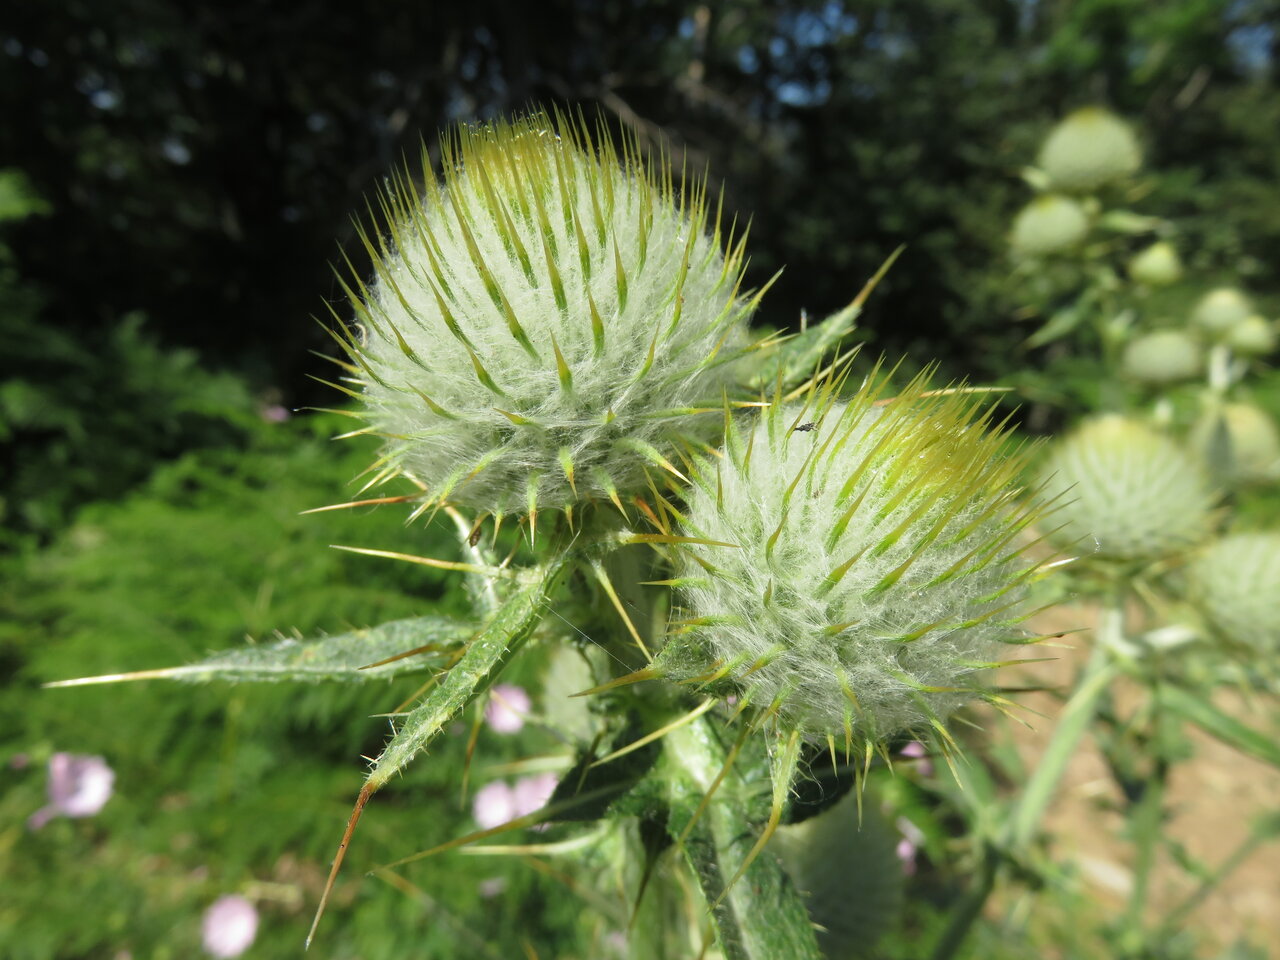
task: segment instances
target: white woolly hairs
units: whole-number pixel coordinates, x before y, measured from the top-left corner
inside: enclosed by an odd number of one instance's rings
[[[705,464],[689,497],[684,533],[707,542],[683,550],[676,581],[688,618],[658,658],[665,675],[711,686],[721,683],[808,737],[849,737],[864,745],[908,728],[929,728],[980,691],[978,680],[1002,642],[1020,642],[1021,604],[1030,567],[1011,540],[1032,517],[1013,497],[1017,462],[997,456],[1002,432],[990,429],[968,396],[929,396],[921,379],[892,401],[878,400],[878,389],[866,386],[852,401],[807,410],[775,404],[745,438],[732,429],[722,457]]]
[[[583,126],[535,112],[514,122],[462,128],[443,144],[443,184],[429,175],[421,195],[406,177],[395,177],[381,205],[389,239],[375,254],[377,278],[353,293],[358,319],[368,330],[366,343],[348,343],[373,431],[387,438],[387,473],[408,472],[427,486],[430,497],[498,514],[556,508],[645,488],[645,469],[665,464],[676,436],[714,437],[718,421],[698,410],[718,406],[746,339],[745,322],[755,302],[739,298],[743,244],[722,238],[718,214],[711,223],[704,182],[675,185],[664,157],[650,170],[628,140],[620,156],[606,139],[596,146]]]

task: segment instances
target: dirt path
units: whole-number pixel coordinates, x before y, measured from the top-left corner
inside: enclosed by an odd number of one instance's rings
[[[1199,860],[1215,867],[1248,835],[1252,821],[1262,813],[1280,808],[1280,771],[1245,756],[1197,730],[1191,730],[1194,756],[1175,767],[1166,798],[1166,832]],[[1118,811],[1122,799],[1093,741],[1086,741],[1073,759],[1044,822],[1056,859],[1074,861],[1108,919],[1124,909],[1132,883],[1132,846],[1123,838],[1124,818]],[[1187,923],[1200,943],[1199,956],[1212,957],[1242,936],[1267,947],[1270,955],[1280,957],[1280,841],[1264,844],[1188,917]],[[1074,649],[1057,651],[1059,660],[1003,670],[1001,684],[1067,686],[1088,654],[1090,637],[1079,633],[1069,641]],[[1197,885],[1165,852],[1153,872],[1147,921],[1157,923]],[[1034,719],[1033,731],[1014,723],[1010,727],[1022,759],[1033,764],[1048,742],[1061,703],[1045,693],[1018,698],[1047,717]],[[1266,718],[1231,690],[1220,690],[1214,701],[1219,707],[1260,729],[1266,729]],[[1090,611],[1054,610],[1054,630],[1093,623]],[[1122,682],[1114,694],[1122,711],[1135,703],[1142,692]],[[1044,649],[1029,651],[1029,656],[1045,656]]]

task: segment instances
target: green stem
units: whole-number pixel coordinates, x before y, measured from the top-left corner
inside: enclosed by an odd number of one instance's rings
[[[992,848],[988,847],[984,849],[978,877],[973,887],[956,908],[931,955],[931,960],[950,960],[963,944],[973,924],[981,914],[988,898],[993,891],[1000,861],[999,854]]]
[[[1161,828],[1167,771],[1166,765],[1158,762],[1157,768],[1146,782],[1142,795],[1133,812],[1132,827],[1135,845],[1134,883],[1125,918],[1125,939],[1135,952],[1143,943],[1143,916],[1150,887],[1150,879]]]
[[[1062,710],[1052,738],[1013,812],[1007,835],[1008,847],[1014,851],[1025,851],[1036,837],[1040,823],[1067,766],[1095,714],[1099,702],[1118,672],[1102,633],[1115,627],[1114,617],[1121,616],[1117,610],[1105,610],[1099,629],[1098,642],[1084,671],[1081,675],[1074,691]]]
[[[725,765],[727,753],[710,720],[704,717],[669,732],[663,739],[670,808],[667,831],[677,840],[708,901],[720,948],[727,960],[823,960],[805,906],[776,858],[767,851],[756,857],[730,890],[724,889],[728,880],[736,875],[755,844],[757,823],[751,812],[759,790],[746,784],[731,767],[717,786],[713,783]],[[716,791],[698,814],[697,807],[714,785]]]

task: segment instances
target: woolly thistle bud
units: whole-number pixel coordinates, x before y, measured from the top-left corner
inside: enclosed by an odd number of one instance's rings
[[[1122,359],[1122,369],[1126,376],[1141,383],[1156,385],[1170,384],[1196,377],[1201,371],[1202,362],[1200,346],[1188,333],[1178,330],[1163,330],[1146,334],[1135,339],[1126,345]]]
[[[376,281],[352,296],[363,331],[349,343],[372,431],[387,438],[386,473],[407,473],[425,485],[434,501],[450,501],[497,514],[559,508],[644,487],[646,467],[663,464],[677,436],[713,437],[716,417],[696,416],[700,407],[718,408],[723,390],[732,383],[730,361],[742,354],[746,320],[756,301],[741,300],[742,245],[722,236],[718,210],[711,224],[705,182],[675,185],[665,158],[651,170],[630,140],[619,155],[605,137],[595,145],[585,127],[538,112],[511,122],[463,127],[442,142],[443,183],[429,174],[421,194],[405,175],[394,177],[381,203],[388,239],[375,251]]]
[[[1275,349],[1277,336],[1274,325],[1260,315],[1251,315],[1238,322],[1229,331],[1226,338],[1227,345],[1240,355],[1250,357],[1261,357],[1271,353]]]
[[[1129,275],[1134,281],[1151,286],[1166,286],[1176,282],[1182,277],[1182,263],[1176,250],[1170,243],[1161,241],[1153,244],[1135,255],[1129,262]]]
[[[1088,232],[1088,219],[1083,209],[1075,200],[1055,194],[1046,194],[1036,198],[1024,207],[1015,218],[1010,237],[1011,248],[1015,255],[1027,257],[1044,256],[1064,252],[1078,245]]]
[[[1058,442],[1042,469],[1042,499],[1057,498],[1062,504],[1052,518],[1061,525],[1053,536],[1079,550],[1105,558],[1126,561],[1154,560],[1194,545],[1208,532],[1213,498],[1208,480],[1196,462],[1176,444],[1142,421],[1114,414],[1087,421],[1066,438]]]
[[[1187,570],[1188,593],[1212,626],[1230,641],[1270,654],[1280,651],[1280,532],[1234,534],[1215,541],[1192,561]]]
[[[1043,145],[1039,157],[1039,166],[1046,173],[1053,188],[1069,192],[1087,192],[1135,172],[1141,164],[1141,153],[1130,127],[1109,111],[1096,107],[1086,107],[1073,112],[1061,121],[1050,133]]]
[[[841,736],[865,746],[904,729],[926,730],[970,698],[981,695],[980,672],[993,666],[1000,644],[1023,640],[1017,626],[1031,565],[1013,541],[1032,518],[1012,488],[1020,464],[997,457],[1004,436],[963,392],[930,393],[921,378],[892,400],[880,399],[881,387],[868,383],[847,403],[828,402],[802,407],[774,403],[745,437],[731,423],[722,457],[701,463],[689,496],[682,532],[694,539],[680,555],[675,583],[687,615],[657,660],[660,673],[738,695],[774,717],[780,725],[816,739]]]
[[[1269,482],[1280,478],[1280,433],[1270,415],[1252,404],[1229,403],[1219,409],[1207,412],[1193,425],[1189,439],[1193,450],[1230,486]]]
[[[1222,337],[1229,333],[1236,325],[1250,316],[1252,309],[1250,302],[1241,292],[1233,288],[1226,287],[1213,290],[1203,296],[1197,303],[1192,312],[1192,322],[1211,336]]]

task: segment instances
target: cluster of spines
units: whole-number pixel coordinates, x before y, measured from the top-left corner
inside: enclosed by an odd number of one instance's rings
[[[375,238],[357,221],[356,229],[382,286],[413,316],[394,268],[402,265],[412,280],[431,292],[445,326],[466,352],[477,383],[493,395],[492,408],[518,428],[545,429],[546,425],[503,402],[511,399],[461,320],[470,309],[459,280],[478,279],[513,340],[535,361],[547,362],[547,344],[536,344],[485,260],[471,230],[465,177],[479,184],[486,215],[500,223],[508,257],[519,266],[531,289],[546,286],[567,325],[570,302],[564,279],[564,260],[571,257],[580,273],[594,359],[605,353],[606,324],[589,283],[600,268],[612,270],[617,312],[625,309],[629,291],[628,269],[615,239],[608,245],[621,182],[638,191],[635,275],[647,262],[656,203],[674,207],[687,227],[682,260],[666,301],[672,312],[666,324],[657,324],[646,354],[630,378],[635,383],[649,373],[658,349],[675,334],[682,320],[684,286],[695,247],[710,218],[707,178],[690,178],[683,168],[677,183],[671,164],[660,154],[652,172],[633,137],[624,136],[620,153],[601,124],[593,138],[585,121],[556,112],[553,119],[542,113],[489,126],[463,126],[441,137],[442,182],[432,175],[429,152],[422,148],[423,187],[421,193],[407,172],[395,171],[368,209],[369,220],[381,228]],[[374,336],[398,348],[411,363],[430,372],[344,252],[350,280],[337,270],[338,282],[355,312],[355,323],[348,323],[329,305],[336,328],[329,331],[351,362],[338,361],[350,386],[329,383],[353,398],[368,381],[392,391],[412,392],[434,417],[456,421],[464,417],[415,385],[390,382],[366,356],[367,339]],[[703,267],[725,249],[716,290],[733,283],[722,313],[711,325],[723,332],[711,353],[692,359],[684,375],[715,366],[735,322],[755,308],[768,286],[740,299],[747,231],[738,234],[736,220],[722,233],[723,194],[720,194]],[[352,433],[376,434],[391,443],[371,468],[366,490],[404,472],[400,460],[416,439],[369,427]],[[425,491],[423,510],[447,502],[451,494],[490,466],[500,453],[494,450]],[[574,368],[552,329],[546,331],[560,389],[569,395],[574,391]],[[622,507],[613,478],[597,465],[589,470],[590,491]],[[658,448],[638,437],[620,439],[619,445],[641,455],[657,468],[673,470]],[[443,229],[451,241],[461,240],[471,257],[468,264],[448,263],[436,234]],[[577,496],[579,476],[570,446],[563,446],[557,455],[564,477]],[[542,250],[530,250],[513,224],[515,216],[537,225]],[[705,413],[705,408],[682,407],[650,411],[644,419],[668,420]],[[575,183],[587,184],[591,215],[583,217],[574,203]],[[612,246],[612,263],[595,263],[587,236],[591,232],[598,247]],[[524,509],[536,517],[538,476],[530,476]],[[425,251],[428,269],[415,269],[410,260],[395,253],[412,248]],[[534,142],[543,136],[565,140],[566,148],[547,152]],[[610,408],[599,412],[600,424],[609,424],[618,414]],[[559,218],[570,244],[558,239],[553,219]],[[534,182],[555,184],[552,191],[530,188]],[[621,168],[622,181],[600,171]],[[675,344],[670,357],[688,346]]]

